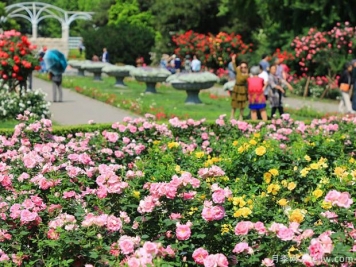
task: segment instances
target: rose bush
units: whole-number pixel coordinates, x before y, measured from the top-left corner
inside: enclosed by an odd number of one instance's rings
[[[31,44],[26,36],[22,36],[21,33],[14,30],[6,31],[0,35],[0,78],[3,80],[0,84],[1,89],[6,86],[8,90],[13,91],[26,80],[33,71],[40,69],[39,63],[39,59],[35,57],[34,52],[35,46],[31,45]]]
[[[34,91],[29,91],[21,96],[14,92],[2,92],[0,95],[0,120],[11,119],[15,119],[18,114],[23,114],[27,110],[31,111],[35,115],[41,118],[50,118],[51,114],[49,108],[51,103],[45,100],[46,95],[40,90],[36,90]]]
[[[350,259],[356,250],[354,187],[356,176],[355,146],[356,142],[354,131],[356,119],[350,117],[315,120],[308,124],[291,120],[287,114],[269,124],[262,122],[256,125],[234,120],[229,122],[221,115],[213,125],[200,121],[171,119],[168,125],[154,123],[151,115],[137,119],[125,118],[124,123],[113,123],[112,130],[63,136],[53,134],[50,120],[34,121],[28,111],[20,119],[12,137],[1,137],[0,190],[0,261],[10,266],[230,266],[300,266],[332,265],[325,259],[334,260],[333,266],[342,266],[335,260]],[[342,262],[343,266],[351,266],[353,262]]]

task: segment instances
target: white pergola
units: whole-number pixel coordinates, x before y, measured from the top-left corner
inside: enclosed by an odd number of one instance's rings
[[[39,22],[47,18],[52,18],[56,19],[61,23],[62,29],[62,39],[67,40],[69,39],[69,32],[70,24],[75,20],[80,19],[87,20],[91,20],[93,12],[76,12],[66,11],[60,8],[46,3],[38,2],[24,2],[10,5],[5,7],[5,10],[7,14],[6,17],[2,17],[1,20],[5,22],[7,18],[22,18],[27,20],[31,23],[32,27],[32,38],[35,39],[38,37],[38,26]]]

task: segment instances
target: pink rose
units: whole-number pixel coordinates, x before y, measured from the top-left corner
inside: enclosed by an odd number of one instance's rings
[[[119,240],[119,246],[121,250],[122,253],[126,255],[134,252],[134,243],[130,238],[126,238],[122,240]]]
[[[292,240],[294,237],[294,232],[293,230],[286,227],[283,227],[279,229],[277,233],[277,237],[284,241]]]
[[[238,223],[235,228],[235,234],[238,235],[247,235],[250,229],[251,230],[254,226],[254,224],[252,222],[248,221],[242,221]]]
[[[214,220],[220,220],[224,218],[225,216],[225,211],[224,207],[220,206],[214,206],[212,209],[214,216]]]
[[[314,234],[313,230],[311,229],[306,229],[302,234],[302,239],[311,238]]]
[[[129,267],[138,267],[142,266],[140,260],[138,258],[132,257],[128,259],[127,263]]]
[[[109,217],[108,215],[107,221],[107,225],[106,225],[108,230],[111,231],[119,231],[122,227],[122,223],[121,219],[116,217],[112,215],[110,215]]]
[[[168,217],[172,220],[177,220],[181,218],[182,217],[180,213],[170,213],[172,214]]]
[[[202,211],[202,216],[204,220],[210,222],[208,221],[213,221],[214,219],[214,214],[215,214],[212,208],[210,207],[204,207]]]
[[[309,247],[309,252],[311,257],[316,260],[322,260],[322,259],[324,255],[324,249],[320,242],[314,239],[313,239],[310,246]],[[314,240],[314,243],[313,241]]]
[[[266,259],[262,260],[262,266],[270,267],[274,267],[275,265],[272,259],[268,258],[264,258]]]
[[[236,244],[233,250],[233,252],[238,254],[241,253],[245,253],[243,252],[250,254],[254,253],[253,252],[253,249],[247,244],[249,243],[243,242]]]
[[[353,201],[349,193],[348,192],[344,192],[340,194],[338,200],[337,198],[336,203],[339,207],[350,208],[350,207],[353,203]]]
[[[340,193],[339,192],[335,190],[330,190],[332,191],[329,191],[327,195],[326,195],[324,200],[328,202],[334,203],[334,202],[338,201],[339,197],[340,197]]]
[[[28,210],[22,210],[21,212],[20,219],[21,217],[21,222],[26,222],[24,223],[34,221],[38,215],[36,212],[31,212]]]
[[[212,198],[214,203],[220,204],[225,202],[225,191],[223,189],[219,189],[217,190],[212,194]]]
[[[207,256],[204,260],[204,267],[228,267],[228,261],[226,257],[222,254],[214,254]]]
[[[143,250],[144,248],[145,250],[148,254],[155,255],[158,253],[158,247],[156,243],[150,242],[145,242],[143,246]]]
[[[177,223],[176,234],[178,240],[188,240],[190,238],[191,232],[190,226],[191,228],[192,224],[188,222],[188,223],[184,225],[184,224]]]
[[[311,256],[307,254],[305,254],[303,255],[301,260],[304,265],[310,267],[315,266],[314,262]]]
[[[265,234],[267,231],[263,223],[261,222],[257,222],[254,224],[254,228],[258,233],[259,234]]]
[[[209,254],[207,250],[206,252],[206,250],[202,248],[200,248],[196,249],[193,253],[192,256],[195,262],[196,263],[200,265],[204,264],[204,260]]]

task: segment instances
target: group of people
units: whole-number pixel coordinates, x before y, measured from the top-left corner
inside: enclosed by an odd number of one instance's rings
[[[171,57],[167,54],[163,54],[160,63],[160,67],[168,70],[173,74],[183,72],[200,72],[201,70],[201,62],[196,55],[193,56],[193,60],[192,60],[190,55],[187,55],[184,60],[184,64],[181,63],[181,59],[177,56],[174,53]]]
[[[235,119],[235,114],[238,109],[239,113],[239,120],[243,120],[244,111],[248,102],[251,113],[251,119],[256,120],[259,118],[266,121],[268,118],[266,110],[267,100],[270,100],[271,112],[271,117],[272,119],[278,110],[280,116],[284,113],[282,99],[285,94],[286,89],[293,90],[292,86],[287,81],[287,72],[286,68],[282,63],[281,59],[277,58],[274,63],[270,65],[268,55],[263,55],[258,67],[253,65],[250,70],[247,61],[242,61],[236,64],[236,55],[233,55],[228,67],[229,76],[235,78],[235,85],[230,93],[232,110],[231,113],[231,119]]]

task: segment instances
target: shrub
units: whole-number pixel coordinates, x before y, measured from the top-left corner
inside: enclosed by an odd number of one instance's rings
[[[23,114],[27,110],[40,117],[45,118],[50,118],[50,113],[49,109],[50,103],[45,100],[45,95],[43,92],[35,90],[37,91],[29,91],[21,96],[15,92],[11,92],[1,91],[0,96],[0,120],[7,119],[12,119],[16,118],[18,114]]]
[[[14,91],[16,87],[22,84],[26,81],[29,76],[33,71],[39,69],[39,61],[33,53],[35,46],[31,45],[31,44],[26,36],[21,36],[21,33],[13,30],[7,31],[0,35],[0,77],[2,80],[0,84],[0,88],[6,88],[10,91]]]
[[[121,23],[117,25],[109,25],[96,29],[92,28],[86,29],[81,33],[84,40],[84,44],[86,48],[85,54],[87,59],[92,59],[93,55],[102,56],[102,48],[106,47],[109,54],[109,61],[112,63],[122,62],[126,64],[135,65],[137,57],[142,56],[146,62],[150,62],[150,57],[149,53],[154,44],[155,35],[153,31],[141,25],[133,25]]]

